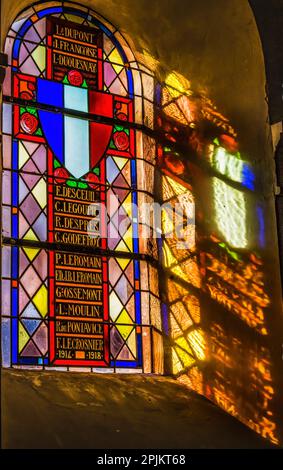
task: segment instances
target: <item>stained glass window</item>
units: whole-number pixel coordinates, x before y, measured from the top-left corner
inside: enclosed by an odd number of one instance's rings
[[[158,277],[154,262],[157,256],[157,248],[153,240],[139,238],[138,205],[147,199],[153,200],[155,141],[142,131],[143,123],[149,128],[153,126],[153,103],[154,82],[151,73],[145,67],[141,70],[127,42],[115,28],[89,9],[67,2],[50,2],[43,5],[38,4],[23,13],[13,24],[7,36],[5,47],[9,63],[3,87],[3,195],[2,338],[3,366],[28,367],[115,371],[163,372],[163,354]]]

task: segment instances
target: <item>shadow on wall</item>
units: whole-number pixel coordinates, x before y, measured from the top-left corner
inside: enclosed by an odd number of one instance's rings
[[[161,137],[172,143],[158,147],[162,203],[195,205],[195,224],[182,221],[181,237],[173,228],[172,216],[165,208],[162,217],[163,241],[162,245],[164,298],[164,327],[167,332],[167,357],[171,365],[170,369],[179,381],[211,400],[273,443],[279,444],[273,400],[276,392],[273,381],[269,334],[266,318],[270,313],[271,300],[265,285],[266,272],[261,252],[265,245],[264,208],[260,203],[256,178],[252,167],[240,153],[236,134],[228,121],[205,95],[197,96],[193,92],[188,81],[179,73],[170,73],[159,90],[159,109],[157,124]],[[188,220],[192,221],[192,214],[185,214]]]

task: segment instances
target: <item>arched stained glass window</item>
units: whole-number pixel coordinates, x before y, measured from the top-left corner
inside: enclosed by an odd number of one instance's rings
[[[5,47],[9,62],[3,89],[3,202],[2,302],[3,364],[7,366],[28,367],[79,367],[95,370],[162,372],[163,356],[157,270],[154,263],[156,252],[154,241],[143,240],[139,235],[137,204],[153,200],[155,141],[142,133],[142,124],[153,127],[153,78],[145,68],[141,71],[130,48],[119,32],[106,21],[88,9],[69,2],[51,2],[37,5],[23,12],[12,25],[7,37]]]

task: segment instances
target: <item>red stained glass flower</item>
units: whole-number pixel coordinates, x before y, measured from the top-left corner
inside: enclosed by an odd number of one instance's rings
[[[31,93],[27,91],[24,91],[20,93],[20,98],[24,100],[31,100],[33,97],[32,93]]]
[[[120,132],[116,132],[113,137],[114,143],[117,149],[123,151],[125,151],[129,146],[129,140],[128,136],[125,132],[121,131]]]
[[[87,174],[86,179],[88,183],[91,188],[96,189],[98,187],[99,179],[94,173],[91,172]]]
[[[68,72],[68,79],[70,84],[76,86],[81,86],[83,82],[83,77],[81,73],[79,71],[75,70],[72,70]]]
[[[234,138],[233,137],[226,134],[222,134],[219,139],[221,144],[228,152],[235,153],[238,151],[238,144]]]
[[[116,113],[118,114],[116,115],[119,120],[126,121],[127,119],[127,115],[125,113],[119,112],[120,113]]]
[[[63,167],[59,167],[54,170],[55,183],[59,184],[63,183],[67,182],[66,181],[69,177],[69,172]]]
[[[181,175],[184,173],[185,169],[185,167],[183,163],[178,157],[171,155],[167,155],[165,158],[165,163],[168,169],[173,173],[177,175]]]
[[[22,114],[20,121],[20,125],[23,131],[28,134],[34,134],[38,126],[38,119],[33,115],[27,112],[26,112]]]

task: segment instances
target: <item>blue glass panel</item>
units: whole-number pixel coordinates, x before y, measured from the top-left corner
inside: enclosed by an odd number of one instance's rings
[[[136,161],[132,159],[131,162],[131,176],[132,188],[136,188],[137,179],[136,176]]]
[[[63,9],[64,13],[75,14],[73,15],[79,16],[83,18],[87,18],[88,14],[87,12],[83,12],[79,10],[71,8],[65,7]]]
[[[32,335],[41,322],[41,320],[29,319],[23,319],[22,322],[24,325],[30,336],[31,335]]]
[[[13,52],[13,59],[17,59],[19,55],[19,51],[21,43],[21,40],[20,39],[16,39],[14,43]]]
[[[141,295],[140,291],[136,291],[135,294],[135,311],[136,323],[141,324]]]
[[[12,176],[12,189],[13,187],[12,196],[12,205],[14,206],[18,206],[18,175],[15,173],[13,173]],[[14,153],[13,155],[13,161],[14,159]],[[17,159],[17,156],[15,156],[15,159]]]
[[[117,362],[112,361],[111,364],[112,368],[114,365],[114,363],[116,367],[122,367],[120,368],[125,367],[137,367],[137,362],[135,361],[115,361]]]
[[[21,357],[18,362],[23,365],[37,365],[38,363],[38,358],[32,357]]]
[[[90,22],[100,28],[108,37],[112,36],[112,32],[104,25],[97,19],[89,15],[87,18],[89,22]]]
[[[167,336],[168,334],[169,336],[169,330],[168,315],[168,311],[167,307],[165,303],[163,303],[161,304],[162,318],[163,330]]]
[[[16,318],[12,319],[12,361],[13,363],[17,363],[18,349],[18,320],[19,319]]]
[[[127,69],[126,72],[127,72],[128,84],[129,97],[132,98],[133,98],[134,94],[134,92],[133,79],[131,70]]]
[[[29,18],[22,26],[18,32],[19,37],[20,36],[24,36],[24,35],[29,28],[33,24],[31,20]]]
[[[13,238],[18,238],[18,217],[15,213],[13,216],[12,214],[12,234],[11,234]]]
[[[139,266],[139,262],[140,261],[136,260],[134,262],[134,269],[135,275],[135,279],[139,279],[139,273],[140,275]]]
[[[42,128],[46,138],[47,143],[54,153],[58,160],[62,163],[64,162],[63,143],[63,117],[61,114],[57,114],[42,110],[38,110],[38,113]]]
[[[58,114],[47,112],[48,111],[39,110],[39,118],[48,144],[60,162],[64,163],[63,142],[63,116]],[[41,79],[37,79],[37,98],[39,103],[63,108],[64,104],[63,99],[63,84]]]
[[[38,17],[41,18],[45,16],[49,15],[53,13],[60,13],[64,10],[63,9],[62,7],[51,7],[37,12]]]
[[[141,334],[137,334],[137,355],[138,357],[137,366],[140,367],[142,366],[142,339]]]
[[[60,83],[38,78],[37,81],[37,99],[38,103],[60,107],[63,107],[63,85]]]
[[[17,279],[18,277],[18,248],[16,247],[12,247],[12,277],[13,279]],[[13,293],[14,291],[16,289],[13,289]]]

